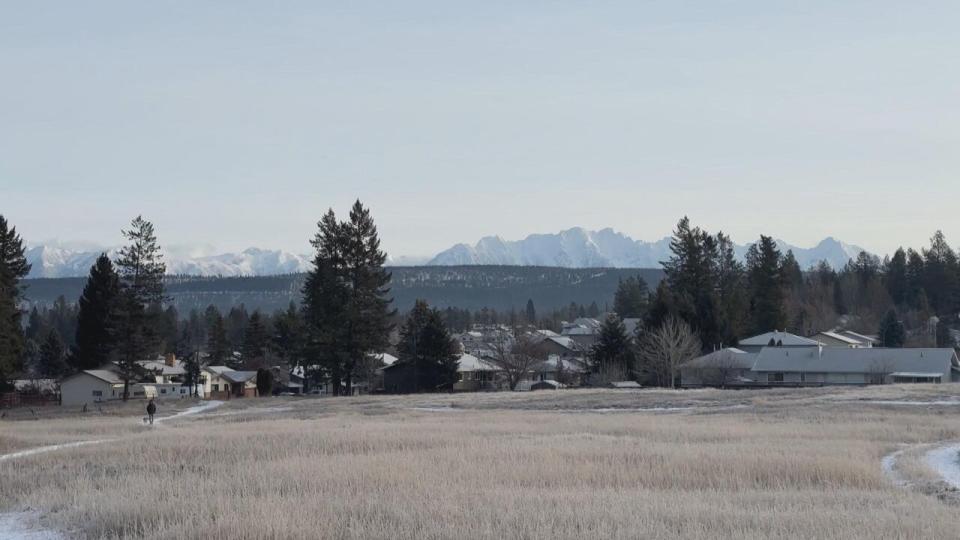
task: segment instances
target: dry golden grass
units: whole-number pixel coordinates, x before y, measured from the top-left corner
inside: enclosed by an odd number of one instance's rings
[[[942,399],[951,389],[945,386],[755,392],[689,391],[590,391],[301,400],[236,400],[215,411],[146,429],[134,417],[87,417],[0,423],[0,448],[110,437],[119,441],[0,462],[0,509],[41,508],[47,523],[74,536],[94,538],[670,538],[957,538],[956,509],[919,492],[896,488],[882,475],[880,459],[903,443],[929,443],[960,437],[955,415],[960,407],[903,407],[868,403],[888,399]],[[596,408],[698,407],[685,411],[596,413]],[[411,410],[422,406],[453,409],[441,412]]]

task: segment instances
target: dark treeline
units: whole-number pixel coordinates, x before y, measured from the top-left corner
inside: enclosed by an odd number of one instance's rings
[[[918,250],[902,248],[883,260],[864,251],[840,270],[834,270],[825,261],[809,269],[801,269],[791,251],[782,254],[771,237],[763,236],[751,246],[743,263],[735,259],[730,238],[720,233],[713,235],[692,225],[685,217],[678,224],[671,243],[672,257],[664,262],[665,278],[652,294],[644,317],[646,329],[657,328],[668,316],[678,317],[694,329],[705,350],[736,344],[741,338],[773,330],[784,330],[801,335],[810,335],[840,327],[863,333],[884,336],[891,331],[905,335],[902,341],[895,340],[888,345],[952,346],[950,331],[957,321],[960,310],[960,258],[938,230],[931,239],[929,246]]]
[[[570,302],[589,307],[592,302],[602,307],[610,303],[620,280],[639,274],[654,288],[664,273],[659,269],[579,269],[503,266],[479,266],[474,267],[388,267],[391,277],[390,287],[395,307],[403,311],[411,310],[417,299],[425,299],[440,310],[449,307],[479,311],[485,307],[498,312],[523,311],[526,300],[531,299],[542,312],[567,308]],[[225,312],[243,303],[251,311],[273,312],[285,309],[291,301],[300,304],[306,274],[291,275],[236,277],[167,276],[164,281],[168,305],[173,305],[183,314],[212,305]],[[72,301],[79,297],[87,278],[47,278],[24,280],[29,305],[50,306],[60,295]]]

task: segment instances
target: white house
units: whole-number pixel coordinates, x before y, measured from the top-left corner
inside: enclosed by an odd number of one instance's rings
[[[122,398],[124,383],[113,371],[103,370],[85,370],[64,379],[61,383],[61,405],[70,406],[98,403]],[[131,387],[131,397],[134,391]]]

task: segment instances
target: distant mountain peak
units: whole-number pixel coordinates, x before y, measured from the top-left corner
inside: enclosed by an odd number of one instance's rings
[[[559,266],[575,268],[595,267],[642,268],[660,268],[661,262],[670,258],[670,236],[651,242],[634,239],[609,227],[594,231],[579,227],[571,227],[554,234],[546,233],[532,234],[521,240],[506,241],[497,236],[486,236],[472,246],[460,243],[440,253],[428,262],[429,265],[469,265],[486,264],[532,266]],[[803,248],[791,245],[782,240],[774,240],[783,252],[791,250],[801,266],[807,268],[824,260],[837,269],[843,266],[864,249],[843,242],[828,236],[812,248]],[[736,246],[735,252],[742,258],[748,249],[749,244]]]

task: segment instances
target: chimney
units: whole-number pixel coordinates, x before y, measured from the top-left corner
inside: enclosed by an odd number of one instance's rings
[[[165,365],[169,367],[174,367],[176,363],[176,355],[173,353],[168,353],[165,357]]]

